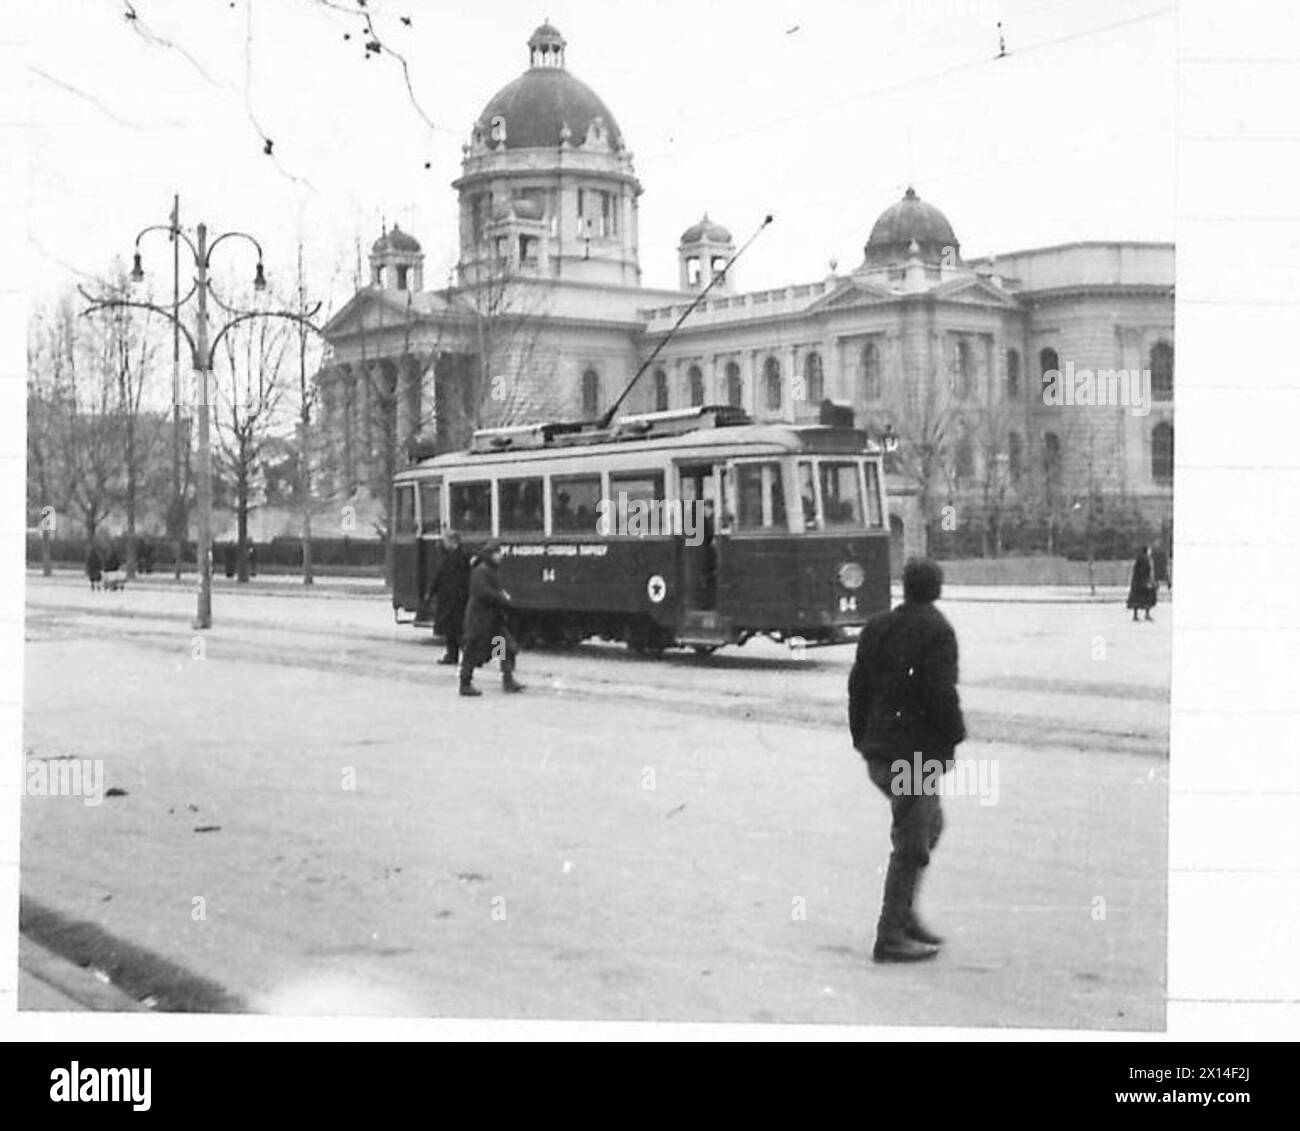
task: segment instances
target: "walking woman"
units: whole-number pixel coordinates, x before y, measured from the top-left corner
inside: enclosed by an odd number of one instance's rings
[[[1144,545],[1139,551],[1133,567],[1127,605],[1133,612],[1133,621],[1137,623],[1139,610],[1144,611],[1145,621],[1152,621],[1151,610],[1155,605],[1157,589],[1155,579],[1154,564],[1150,548]]]

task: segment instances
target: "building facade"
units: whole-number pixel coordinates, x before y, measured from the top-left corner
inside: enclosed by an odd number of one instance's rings
[[[641,188],[626,141],[607,106],[567,69],[565,40],[547,23],[528,40],[529,68],[492,98],[473,125],[458,180],[460,256],[452,286],[426,291],[419,242],[394,226],[371,249],[371,281],[327,325],[331,358],[319,378],[325,491],[382,513],[389,478],[417,436],[446,449],[463,446],[473,428],[542,419],[594,419],[605,411],[703,288],[712,288],[627,397],[622,411],[652,411],[715,403],[741,405],[759,420],[813,420],[825,399],[852,404],[859,426],[898,444],[890,462],[891,518],[909,552],[924,546],[924,528],[945,522],[999,532],[1005,515],[1058,521],[1116,499],[1154,524],[1167,524],[1172,514],[1174,250],[1170,244],[1111,241],[1082,242],[968,261],[946,216],[912,189],[875,219],[857,267],[815,281],[746,293],[726,265],[737,249],[729,230],[706,214],[684,231],[678,246],[678,290],[642,288],[637,221]]]

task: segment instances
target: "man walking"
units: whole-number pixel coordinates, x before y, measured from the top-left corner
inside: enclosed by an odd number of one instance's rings
[[[938,790],[944,773],[952,768],[955,748],[966,736],[957,690],[958,651],[955,633],[946,618],[933,606],[942,589],[942,571],[934,561],[910,559],[903,570],[904,604],[872,618],[863,629],[849,681],[849,720],[853,744],[865,759],[870,780],[888,797],[892,813],[890,857],[873,955],[876,962],[907,962],[933,958],[943,941],[923,926],[914,908],[917,887],[942,830],[943,820]]]
[[[430,586],[429,595],[436,603],[434,630],[445,639],[445,655],[437,661],[441,665],[455,665],[459,662],[462,631],[469,594],[470,566],[468,556],[462,547],[459,533],[449,530],[442,535],[443,556]]]
[[[463,696],[478,696],[483,693],[472,684],[474,670],[496,655],[500,657],[503,691],[518,692],[525,688],[513,678],[517,646],[506,625],[506,613],[514,606],[508,593],[500,587],[497,576],[501,555],[500,544],[490,540],[479,553],[470,577],[469,594],[464,621],[459,693]]]

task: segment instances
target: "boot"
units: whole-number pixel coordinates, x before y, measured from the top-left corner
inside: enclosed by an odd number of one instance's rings
[[[446,666],[458,665],[459,661],[459,656],[449,652],[439,659],[436,664]]]
[[[944,939],[931,931],[920,920],[915,910],[916,898],[922,875],[918,874],[907,913],[905,932],[908,937],[917,942],[936,947],[942,946]]]
[[[502,683],[503,691],[510,693],[517,693],[525,690],[525,686],[516,681],[511,670],[502,674]]]
[[[892,854],[885,882],[883,903],[872,959],[877,962],[912,962],[930,959],[939,953],[939,948],[909,936],[908,929],[912,898],[919,870],[915,865]]]
[[[482,692],[471,683],[467,682],[461,682],[459,689],[460,696],[473,697],[481,696]]]

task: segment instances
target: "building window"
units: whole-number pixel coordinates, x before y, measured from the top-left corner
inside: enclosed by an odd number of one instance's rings
[[[669,406],[669,396],[667,375],[663,369],[659,368],[654,371],[653,379],[654,395],[654,411],[662,412],[667,410]]]
[[[589,418],[597,416],[600,410],[600,380],[596,370],[589,368],[582,374],[581,393],[583,414]]]
[[[688,393],[690,405],[694,407],[703,406],[705,398],[704,381],[699,365],[690,365],[688,372]]]
[[[1010,348],[1006,352],[1006,399],[1017,399],[1020,395],[1021,361],[1019,351]]]
[[[687,285],[693,288],[699,285],[701,273],[701,262],[699,258],[693,256],[686,259],[686,273]]]
[[[405,292],[408,288],[408,282],[409,268],[403,264],[396,267],[396,288]]]
[[[578,189],[578,213],[583,233],[588,237],[607,238],[617,235],[617,210],[615,196],[611,193],[599,190]]]
[[[1047,482],[1049,486],[1057,486],[1061,483],[1062,461],[1061,443],[1059,436],[1053,432],[1047,432],[1044,436],[1044,469]]]
[[[781,376],[779,363],[774,357],[769,356],[765,360],[763,368],[764,377],[765,405],[769,411],[780,411],[782,404]]]
[[[825,397],[824,370],[820,353],[812,352],[806,356],[804,367],[805,389],[806,400],[813,404],[819,404]]]
[[[973,448],[970,436],[964,430],[958,441],[955,456],[955,478],[959,485],[969,482],[974,477],[974,463]]]
[[[471,198],[470,204],[471,234],[472,241],[476,245],[483,241],[485,235],[486,223],[491,204],[491,193],[475,193]]]
[[[1018,482],[1023,471],[1023,445],[1022,438],[1018,432],[1012,430],[1008,436],[1008,471],[1012,482]]]
[[[726,258],[721,256],[714,256],[711,261],[711,277],[719,281],[720,286],[725,283],[725,270],[727,262]]]
[[[1040,376],[1045,382],[1048,375],[1052,373],[1059,373],[1060,369],[1058,353],[1050,347],[1039,351],[1039,362]]]
[[[739,365],[734,361],[729,361],[725,368],[725,375],[727,395],[727,402],[730,406],[739,408],[743,406],[743,384]]]
[[[1166,342],[1160,340],[1150,350],[1148,365],[1150,371],[1151,395],[1154,401],[1168,402],[1173,400],[1173,346]]]
[[[519,260],[522,266],[536,266],[538,262],[538,240],[536,236],[519,235]]]
[[[1153,482],[1162,485],[1172,485],[1174,474],[1174,434],[1172,425],[1162,421],[1153,428],[1151,436],[1151,466]]]
[[[881,371],[879,350],[874,342],[868,342],[862,350],[861,361],[863,395],[866,400],[871,401],[878,400],[881,396]]]
[[[952,356],[952,368],[950,379],[952,392],[958,399],[965,400],[973,395],[973,362],[970,344],[964,339],[958,339],[955,344]]]

